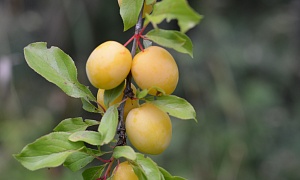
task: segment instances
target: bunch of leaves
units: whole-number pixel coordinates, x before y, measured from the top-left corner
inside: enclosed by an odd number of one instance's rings
[[[56,126],[52,132],[39,138],[35,141],[25,146],[20,153],[13,156],[24,166],[30,170],[55,167],[63,165],[73,171],[77,171],[82,169],[95,160],[99,160],[99,165],[87,168],[83,171],[82,175],[85,180],[93,180],[101,178],[106,179],[113,174],[111,170],[112,166],[118,164],[120,160],[125,160],[129,161],[139,179],[184,179],[180,177],[173,176],[145,155],[137,152],[129,146],[124,145],[120,146],[117,143],[118,126],[122,115],[118,109],[121,103],[110,106],[106,111],[97,105],[96,99],[88,87],[80,83],[77,78],[77,70],[74,62],[70,56],[57,47],[53,47],[47,48],[47,43],[43,42],[38,42],[30,44],[24,48],[24,53],[26,61],[31,68],[50,82],[56,85],[69,96],[81,99],[84,110],[93,113],[98,113],[102,120],[96,120],[84,119],[81,117],[70,118],[63,120]],[[152,15],[146,14],[146,18],[144,23],[144,27],[151,22],[155,28],[145,35],[148,39],[163,46],[173,48],[178,51],[192,55],[192,42],[184,33],[199,23],[201,16],[194,12],[189,6],[185,0],[164,0],[155,4]],[[192,119],[196,120],[196,114],[192,105],[184,99],[173,95],[166,95],[158,88],[161,92],[162,96],[154,96],[148,95],[149,89],[145,89],[137,92],[136,98],[153,104],[170,115],[182,120]],[[124,0],[120,8],[120,13],[124,23],[124,29],[127,30],[136,24],[140,16],[144,1],[142,0]],[[124,86],[124,82],[116,88],[104,92],[104,100],[106,105],[115,100],[122,92]],[[157,25],[164,20],[170,21],[172,19],[176,19],[181,29],[180,31],[166,30],[159,29]],[[153,0],[148,0],[144,2],[148,4],[153,3]],[[138,6],[128,6],[128,4],[135,4]],[[102,157],[104,157],[110,156],[109,160]],[[110,149],[108,152],[101,149]],[[97,128],[89,128],[93,126]]]

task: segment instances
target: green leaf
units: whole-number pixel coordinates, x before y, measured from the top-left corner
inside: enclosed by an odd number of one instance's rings
[[[146,89],[145,89],[141,91],[137,91],[136,97],[140,99],[146,97],[149,91]]]
[[[137,91],[137,93],[136,97],[140,99],[144,98],[145,97],[146,97],[150,90],[151,91],[153,89],[157,91],[157,95],[165,95],[165,94],[164,90],[158,87],[154,86],[152,86],[152,87],[148,89],[144,89],[141,91]]]
[[[82,121],[84,120],[80,117],[76,117],[78,118],[69,118],[62,121],[54,128],[55,133],[56,132],[69,132],[71,133],[79,131],[84,131],[87,127],[100,124],[98,123],[100,122],[93,120],[88,120]]]
[[[103,110],[102,109],[97,107],[88,100],[84,99],[86,98],[81,98],[82,103],[83,105],[83,109],[88,112],[97,113],[103,113]]]
[[[83,171],[82,175],[84,180],[95,180],[101,177],[102,172],[103,173],[105,166],[106,165],[101,165],[103,166],[98,166],[90,168],[87,169]]]
[[[78,82],[77,77],[77,70],[73,60],[59,48],[53,46],[49,49],[46,48],[47,43],[43,42],[36,42],[38,43],[33,43],[24,48],[24,52],[26,61],[31,68],[50,82],[54,83],[60,88],[68,95],[75,98],[86,98],[92,101],[97,101],[93,95],[86,85],[85,86]]]
[[[187,179],[177,176],[173,176],[167,171],[161,167],[159,167],[159,170],[161,174],[163,177],[163,179],[168,180],[185,180]]]
[[[94,157],[93,156],[88,154],[85,152],[76,152],[67,157],[66,161],[64,162],[64,166],[68,167],[68,168],[74,172],[79,170],[86,166],[88,164],[93,161]]]
[[[124,26],[124,31],[125,31],[132,27],[137,23],[139,14],[142,8],[143,4],[143,0],[122,0],[122,2],[120,5],[120,14],[122,18]]]
[[[116,133],[116,131],[118,123],[118,111],[116,105],[113,105],[108,108],[101,120],[101,122],[98,128],[98,130],[102,136],[103,140],[103,144],[107,144],[112,141]]]
[[[176,96],[174,95],[164,95],[162,96],[158,96],[154,99],[148,98],[147,100],[162,110],[177,118],[185,120],[189,119],[193,119],[197,122],[195,109],[194,109],[192,105],[184,99]]]
[[[92,131],[77,131],[69,136],[69,140],[75,142],[82,141],[92,145],[102,145],[103,143],[103,139],[102,135],[98,132]]]
[[[191,8],[186,0],[162,0],[164,1],[157,2],[154,6],[154,7],[153,11],[151,15],[146,14],[146,19],[145,24],[148,24],[150,21],[156,29],[157,28],[157,24],[160,24],[165,18],[168,22],[172,20],[172,19],[176,19],[180,28],[180,31],[183,33],[187,32],[188,30],[192,28],[199,23],[202,18],[202,16],[200,15]]]
[[[173,30],[153,29],[146,34],[146,37],[153,41],[154,42],[162,46],[169,47],[167,48],[172,48],[177,51],[181,53],[185,53],[191,55],[189,56],[193,57],[193,45],[191,40],[188,36],[181,32]]]
[[[160,172],[156,163],[148,157],[146,157],[142,154],[138,153],[136,153],[137,157],[136,161],[135,161],[143,170],[145,174],[148,179],[160,179]]]
[[[104,93],[104,105],[107,107],[109,107],[110,103],[111,103],[121,95],[124,89],[125,81],[122,82],[122,83],[115,88],[114,88],[110,90],[105,90]]]
[[[136,154],[134,150],[129,146],[117,146],[116,148],[115,146],[113,153],[113,157],[115,157],[117,159],[123,157],[130,160],[134,160],[132,161],[136,160]]]
[[[56,167],[60,165],[65,161],[68,156],[84,147],[84,144],[81,142],[72,142],[68,140],[70,133],[64,132],[54,132],[47,135],[43,136],[32,143],[29,144],[22,149],[21,153],[14,156],[23,166],[30,170],[35,170],[48,167]]]
[[[167,171],[163,168],[161,167],[159,167],[159,169],[161,173],[165,179],[172,178],[172,175]]]
[[[153,89],[154,89],[160,93],[157,94],[161,95],[165,95],[166,94],[164,90],[159,87],[154,86],[148,89],[149,91]]]

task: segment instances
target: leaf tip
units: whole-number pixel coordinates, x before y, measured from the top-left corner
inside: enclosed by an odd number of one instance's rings
[[[194,117],[194,121],[197,123],[198,123],[198,119],[197,121],[196,117]]]

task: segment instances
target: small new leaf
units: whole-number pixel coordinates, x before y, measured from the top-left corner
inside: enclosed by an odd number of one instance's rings
[[[136,160],[136,154],[134,150],[129,146],[117,146],[116,148],[115,146],[113,153],[113,157],[117,159],[123,157],[130,160],[134,160],[132,161]]]
[[[146,19],[145,24],[148,24],[150,21],[156,29],[157,28],[157,24],[160,24],[165,18],[168,22],[174,19],[178,20],[178,24],[180,28],[180,31],[183,33],[187,32],[188,30],[192,28],[199,23],[202,18],[202,16],[200,15],[191,8],[186,0],[162,0],[164,1],[157,2],[154,6],[154,7],[153,11],[151,15],[146,14]]]
[[[152,90],[153,89],[154,89],[158,92],[157,95],[165,95],[166,94],[164,90],[159,87],[154,86],[150,88],[149,89],[148,91]]]
[[[116,99],[122,94],[124,87],[125,81],[122,82],[122,83],[115,88],[114,88],[110,90],[105,90],[104,93],[104,105],[107,107],[109,107],[110,103],[114,101]]]
[[[23,166],[30,170],[35,170],[48,167],[56,167],[64,163],[68,156],[75,152],[79,152],[78,151],[85,146],[82,142],[72,142],[68,140],[70,133],[64,132],[54,132],[47,135],[43,136],[32,143],[29,144],[22,149],[21,153],[14,156]]]
[[[82,104],[83,104],[82,108],[88,112],[97,113],[104,113],[102,109],[100,108],[98,108],[88,100],[84,99],[86,98],[81,98]]]
[[[147,98],[148,101],[156,106],[162,110],[166,112],[170,115],[183,120],[193,119],[197,122],[195,109],[193,107],[189,102],[182,98],[178,97],[174,95],[165,95],[161,96],[157,96],[156,98]]]
[[[157,95],[165,95],[165,94],[164,90],[158,87],[154,86],[148,89],[144,89],[141,91],[137,91],[137,95],[136,96],[138,99],[142,99],[146,97],[150,90],[151,91],[153,89],[157,91]],[[151,98],[154,99],[153,95],[152,97],[150,97]],[[147,98],[149,99],[150,98],[148,96]]]
[[[49,49],[46,47],[47,43],[43,42],[36,42],[38,43],[33,43],[24,48],[24,53],[26,61],[31,68],[50,82],[54,83],[60,88],[68,95],[75,98],[86,98],[92,101],[97,101],[93,95],[87,86],[82,85],[77,78],[77,70],[74,62],[69,55],[65,54],[62,50],[57,47],[52,47]]]
[[[102,135],[98,132],[92,131],[77,131],[69,136],[69,140],[73,142],[75,142],[82,141],[92,145],[102,145],[103,143],[103,139]]]
[[[148,89],[143,89],[145,90],[139,91],[138,90],[136,95],[138,99],[140,99],[146,97],[149,91]]]
[[[181,53],[185,53],[191,55],[189,56],[193,57],[193,45],[191,40],[188,36],[181,32],[173,30],[153,29],[146,34],[146,37],[153,41],[154,42],[162,46],[169,47],[167,48],[172,48],[177,51]]]
[[[101,122],[98,128],[98,130],[102,136],[103,140],[103,144],[100,145],[107,144],[112,141],[116,133],[117,126],[118,122],[118,111],[116,105],[113,105],[108,108],[101,120]]]
[[[143,0],[122,0],[122,2],[120,5],[120,14],[122,18],[124,26],[124,31],[125,31],[132,27],[137,23],[139,14],[142,8],[143,4]]]
[[[62,121],[54,128],[55,133],[56,132],[68,132],[73,133],[79,131],[84,131],[87,127],[100,124],[98,123],[100,122],[93,120],[88,120],[82,121],[84,120],[80,117],[76,117],[78,118],[69,118]]]
[[[84,180],[95,180],[101,177],[102,172],[103,173],[105,166],[106,165],[101,165],[103,166],[98,166],[90,168],[87,169],[83,171],[82,175]]]

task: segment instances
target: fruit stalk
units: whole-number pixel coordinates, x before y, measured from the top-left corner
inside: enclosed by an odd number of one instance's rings
[[[117,132],[119,135],[119,139],[117,143],[117,146],[121,146],[126,145],[126,130],[125,126],[124,113],[125,99],[129,98],[133,98],[134,96],[133,89],[132,91],[131,85],[132,75],[130,71],[126,78],[126,83],[124,91],[124,96],[123,94],[122,102],[118,108],[119,114],[119,120]],[[139,15],[138,21],[135,27],[134,37],[131,52],[132,57],[134,57],[136,53],[136,51],[138,47],[138,39],[136,38],[140,33],[141,29],[142,31],[143,23],[143,16],[142,18],[143,12],[143,8],[142,8]]]

